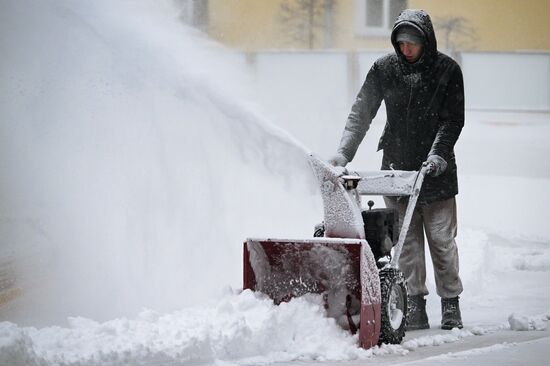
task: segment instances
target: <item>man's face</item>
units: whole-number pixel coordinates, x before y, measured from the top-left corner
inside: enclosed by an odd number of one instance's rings
[[[417,61],[421,56],[423,51],[423,45],[418,43],[400,42],[399,43],[400,51],[404,56],[409,63],[413,63]]]

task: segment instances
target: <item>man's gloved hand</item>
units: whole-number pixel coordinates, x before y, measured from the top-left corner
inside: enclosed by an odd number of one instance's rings
[[[431,170],[428,174],[434,177],[436,177],[440,175],[445,171],[447,167],[447,163],[441,156],[437,155],[430,155],[427,159],[428,164],[431,166]]]
[[[348,161],[346,157],[342,154],[340,153],[335,154],[335,155],[328,159],[328,163],[332,165],[333,166],[337,166],[344,167],[347,165]]]

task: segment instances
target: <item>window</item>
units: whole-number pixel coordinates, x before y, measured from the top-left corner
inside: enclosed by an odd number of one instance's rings
[[[178,0],[180,4],[181,10],[180,16],[184,22],[190,25],[198,28],[202,30],[206,30],[208,26],[208,0]]]
[[[397,17],[407,6],[407,0],[356,0],[356,11],[357,33],[361,35],[372,36],[388,36],[391,32],[393,26]]]

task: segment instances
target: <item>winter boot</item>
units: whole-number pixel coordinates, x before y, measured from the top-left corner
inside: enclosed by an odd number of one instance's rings
[[[416,295],[412,296],[408,296],[408,310],[406,330],[411,330],[428,329],[429,327],[428,319],[426,311],[426,301],[423,295]]]
[[[442,313],[441,328],[446,330],[450,330],[454,328],[463,329],[463,324],[461,318],[461,314],[459,306],[459,296],[452,298],[442,298],[441,301],[442,309]]]

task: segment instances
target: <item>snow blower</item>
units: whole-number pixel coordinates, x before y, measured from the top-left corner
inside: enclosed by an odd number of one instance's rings
[[[398,261],[425,175],[431,169],[425,162],[419,171],[382,171],[349,173],[335,168],[314,156],[310,156],[310,164],[319,182],[324,206],[324,221],[315,227],[313,238],[296,240],[267,238],[248,238],[244,243],[243,289],[262,292],[274,300],[276,304],[310,293],[321,294],[328,316],[335,318],[340,325],[354,334],[358,331],[360,347],[368,348],[381,343],[399,344],[404,337],[407,313],[407,292],[404,278],[398,267]],[[373,209],[374,202],[368,201],[368,209],[362,210],[360,195],[408,196],[408,206],[399,232],[398,212],[393,209],[383,208]]]

